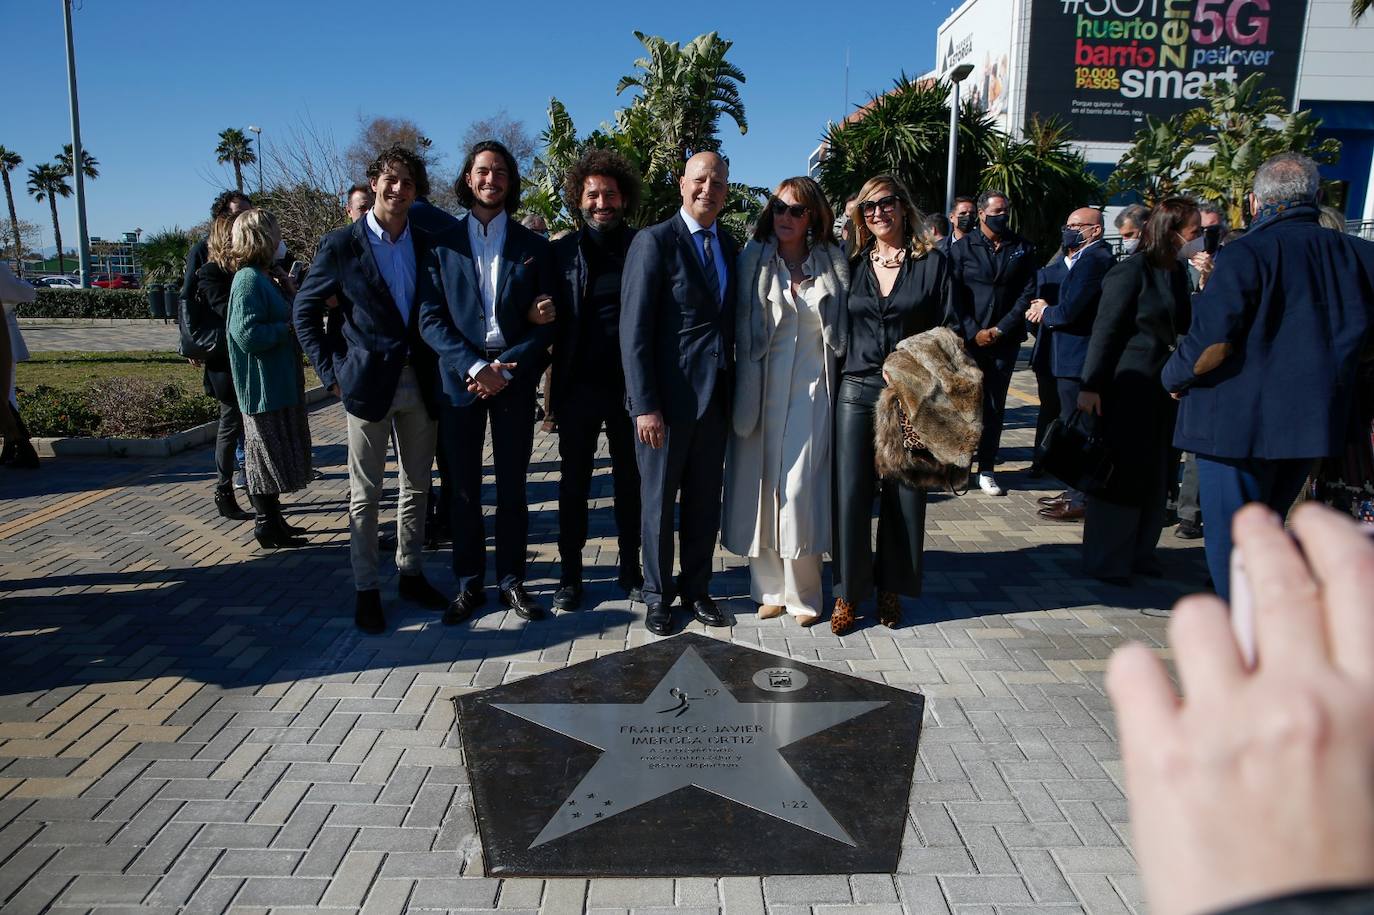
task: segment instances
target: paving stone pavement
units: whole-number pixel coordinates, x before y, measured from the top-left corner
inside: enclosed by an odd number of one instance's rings
[[[608,461],[599,461],[587,567],[597,608],[529,624],[496,607],[458,628],[397,601],[392,567],[383,587],[391,626],[384,636],[364,636],[352,627],[346,524],[345,429],[337,403],[312,412],[319,482],[286,499],[289,517],[310,530],[308,548],[271,552],[256,548],[248,525],[221,520],[211,505],[211,454],[205,449],[163,461],[60,459],[31,474],[0,468],[0,902],[12,912],[257,912],[293,909],[372,913],[426,910],[773,913],[1116,913],[1144,909],[1128,839],[1114,724],[1101,684],[1106,657],[1127,637],[1162,645],[1165,606],[1204,578],[1199,547],[1163,535],[1167,581],[1144,580],[1129,588],[1103,585],[1078,576],[1079,526],[1039,523],[1034,499],[1053,485],[1024,477],[1035,413],[1024,372],[1017,378],[1003,454],[1010,495],[931,498],[924,597],[905,602],[903,627],[888,631],[869,618],[843,639],[781,619],[759,622],[747,597],[747,570],[738,558],[719,552],[715,585],[736,615],[733,628],[704,633],[926,694],[928,706],[898,873],[753,878],[500,880],[485,878],[452,697],[634,646],[654,637],[642,627],[643,608],[617,599]],[[556,442],[540,434],[531,471],[532,589],[548,600],[556,580]],[[445,591],[454,588],[445,554],[427,554],[427,572]]]
[[[26,318],[20,320],[22,333],[29,348],[34,352],[59,351],[87,351],[110,352],[144,350],[175,350],[178,342],[178,331],[175,323],[152,319],[100,320],[85,322],[65,321],[61,322]]]

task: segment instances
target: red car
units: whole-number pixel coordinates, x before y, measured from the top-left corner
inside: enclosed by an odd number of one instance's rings
[[[113,289],[127,289],[136,288],[134,283],[127,277],[123,275],[117,274],[110,275],[106,274],[96,275],[91,284],[93,287]]]

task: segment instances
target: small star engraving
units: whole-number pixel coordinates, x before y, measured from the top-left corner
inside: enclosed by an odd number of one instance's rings
[[[571,814],[571,816],[574,820],[581,817],[581,813],[579,812],[575,812]]]

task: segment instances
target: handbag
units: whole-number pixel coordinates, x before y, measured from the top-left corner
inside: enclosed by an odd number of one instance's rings
[[[198,292],[193,300],[179,299],[177,320],[180,339],[177,352],[186,359],[205,360],[212,359],[224,354],[225,347],[223,322],[201,298]]]
[[[1090,415],[1075,409],[1067,419],[1056,418],[1050,424],[1041,443],[1041,465],[1045,471],[1071,488],[1090,494],[1099,494],[1109,487],[1114,471],[1114,462]]]

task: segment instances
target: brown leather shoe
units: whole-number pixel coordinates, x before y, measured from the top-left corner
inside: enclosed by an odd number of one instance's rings
[[[853,604],[841,598],[837,598],[831,617],[831,629],[833,634],[842,635],[848,632],[853,627],[855,620],[855,608]]]
[[[889,628],[894,628],[900,623],[901,615],[900,596],[893,592],[879,591],[877,597],[877,609],[878,619],[881,624]]]
[[[1052,507],[1069,502],[1069,492],[1061,492],[1060,494],[1052,496],[1048,496],[1038,497],[1037,502],[1041,505],[1047,507]]]
[[[795,617],[800,627],[807,628],[816,625],[821,619],[821,614],[815,614],[799,615]]]
[[[764,620],[776,618],[780,616],[785,612],[785,607],[778,605],[769,605],[765,604],[761,605],[757,615],[759,619]]]
[[[1085,516],[1085,508],[1067,503],[1063,504],[1040,509],[1037,515],[1048,520],[1063,522],[1081,522]]]

